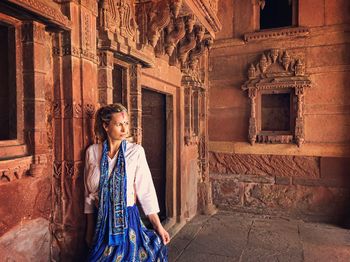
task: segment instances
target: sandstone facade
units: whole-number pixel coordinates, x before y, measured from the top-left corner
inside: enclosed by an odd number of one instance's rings
[[[213,184],[213,196],[215,205],[227,209],[243,209],[261,213],[284,212],[316,218],[331,216],[340,218],[347,208],[346,204],[350,198],[349,185],[349,114],[349,100],[345,91],[349,77],[349,15],[349,1],[288,1],[294,16],[289,26],[281,28],[260,29],[262,11],[269,7],[269,1],[221,1],[219,3],[219,19],[224,22],[210,55],[210,93],[209,116],[210,162],[210,177]],[[273,123],[285,120],[286,114],[282,118],[274,108],[279,107],[277,101],[271,99],[269,104],[264,104],[263,95],[289,94],[291,98],[290,109],[280,105],[280,112],[288,112],[291,128],[285,131],[278,131]],[[280,15],[281,10],[275,10],[275,16]],[[272,130],[266,129],[263,124],[271,126]]]

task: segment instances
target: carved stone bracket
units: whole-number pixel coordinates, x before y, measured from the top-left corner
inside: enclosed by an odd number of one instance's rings
[[[165,45],[166,54],[167,53],[170,57],[179,42],[185,35],[186,34],[184,18],[180,17],[178,18],[177,18],[171,22],[169,24],[166,31],[167,31]]]
[[[15,180],[20,179],[29,174],[30,164],[31,166],[32,160],[32,156],[26,156],[28,157],[24,157],[6,160],[1,160],[0,163],[0,183],[15,181]]]
[[[248,138],[252,146],[255,142],[264,143],[296,143],[299,147],[304,141],[304,131],[303,114],[305,89],[311,87],[311,81],[306,73],[305,64],[301,57],[293,58],[288,51],[284,51],[276,49],[271,50],[261,55],[260,61],[249,66],[247,75],[249,80],[242,85],[242,90],[247,90],[250,99],[251,111],[249,122],[249,127]],[[291,126],[295,128],[289,132],[271,131],[266,132],[262,130],[261,123],[261,98],[262,94],[289,94],[291,102],[296,101],[296,113],[293,105],[290,106]]]

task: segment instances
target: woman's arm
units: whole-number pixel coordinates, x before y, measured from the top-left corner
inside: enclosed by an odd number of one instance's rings
[[[160,221],[158,214],[154,213],[156,214],[150,214],[149,213],[148,218],[152,224],[154,229],[155,229],[161,238],[162,240],[164,245],[168,244],[170,242],[170,238],[169,233],[165,230]]]

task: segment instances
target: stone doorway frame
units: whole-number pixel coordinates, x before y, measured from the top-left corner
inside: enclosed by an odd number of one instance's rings
[[[165,185],[166,189],[165,199],[166,211],[166,218],[164,222],[165,227],[169,228],[176,223],[176,206],[177,208],[176,189],[177,189],[176,184],[177,177],[175,171],[175,163],[174,159],[175,153],[175,149],[174,145],[176,141],[174,134],[174,102],[173,104],[174,94],[158,90],[145,85],[141,85],[141,90],[143,89],[163,94],[165,96],[166,134],[166,173],[165,177],[166,181]],[[141,116],[142,114],[142,104],[141,106]],[[142,127],[142,121],[141,124]]]

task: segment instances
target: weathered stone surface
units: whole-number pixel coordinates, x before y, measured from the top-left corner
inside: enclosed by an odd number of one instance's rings
[[[12,227],[24,220],[29,219],[33,219],[38,217],[42,217],[48,219],[50,214],[51,200],[51,186],[49,177],[44,177],[40,178],[28,178],[15,182],[0,185],[0,198],[2,202],[0,210],[0,236]]]
[[[243,193],[244,187],[243,183],[239,182],[235,182],[234,180],[228,179],[222,179],[218,180],[214,179],[212,182],[213,200],[215,205],[234,206],[243,204]]]
[[[295,197],[295,192],[292,187],[281,185],[267,185],[252,183],[245,185],[244,192],[244,205],[250,207],[260,208],[283,209],[293,209]]]
[[[297,262],[304,261],[335,261],[344,262],[349,260],[350,234],[348,230],[325,224],[309,223],[286,217],[254,215],[245,213],[227,212],[219,211],[218,213],[206,219],[202,216],[200,221],[196,220],[196,234],[187,235],[187,230],[192,231],[193,226],[191,222],[184,227],[172,240],[169,245],[170,256],[174,262],[193,261],[250,261],[254,262],[287,261]],[[186,239],[181,247],[177,244],[179,239]],[[175,251],[174,247],[174,243],[178,247]]]
[[[319,171],[319,157],[302,157],[294,156],[272,155],[254,155],[232,154],[210,152],[210,173],[232,174],[263,175],[269,176],[296,177],[306,177],[317,178],[320,176]]]
[[[13,228],[0,238],[0,250],[6,250],[4,255],[11,258],[10,260],[2,260],[5,261],[33,261],[44,262],[49,261],[50,247],[50,242],[49,221],[43,218],[40,218],[28,221]]]

